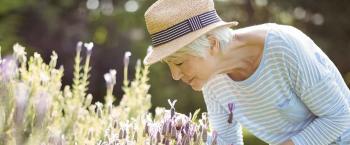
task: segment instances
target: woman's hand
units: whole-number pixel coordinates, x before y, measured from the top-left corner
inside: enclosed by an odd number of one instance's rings
[[[286,141],[279,145],[294,145],[293,141],[289,139],[289,140]]]

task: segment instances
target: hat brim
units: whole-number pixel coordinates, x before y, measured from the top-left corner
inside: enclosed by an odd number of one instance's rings
[[[169,42],[155,47],[149,52],[148,53],[143,61],[144,65],[150,65],[155,63],[163,59],[177,51],[185,46],[189,44],[204,34],[216,28],[226,26],[226,27],[230,27],[237,26],[238,22],[237,21],[229,22],[220,21],[215,23],[214,23],[207,26],[203,28],[180,37]]]

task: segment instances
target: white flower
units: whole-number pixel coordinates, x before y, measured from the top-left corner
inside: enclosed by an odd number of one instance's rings
[[[94,46],[93,42],[88,42],[90,43],[84,43],[84,45],[87,49],[87,52],[90,54],[92,50],[92,49]]]
[[[147,54],[151,53],[153,51],[153,47],[150,45],[147,49]]]
[[[17,56],[21,56],[26,55],[25,48],[19,44],[17,42],[13,47],[14,52],[16,55]]]
[[[76,47],[77,51],[80,51],[82,47],[83,43],[80,41],[78,42]]]
[[[115,69],[111,69],[113,70],[110,70],[110,74],[115,77],[116,73],[117,73]]]
[[[40,72],[40,75],[39,73],[41,81],[44,82],[48,82],[50,79],[46,73],[42,72]]]
[[[128,52],[125,52],[124,57],[124,67],[127,67],[129,63],[129,57],[131,56],[131,52],[130,51],[126,51]]]
[[[104,78],[106,82],[107,83],[108,83],[112,82],[112,78],[110,74],[109,73],[105,73],[107,74],[104,74]]]
[[[16,58],[18,58],[20,62],[25,62],[26,60],[26,55],[25,48],[19,44],[17,42],[13,47],[14,54]]]
[[[116,83],[116,74],[118,72],[114,69],[113,69],[108,72],[110,73],[106,73],[104,76],[105,81],[106,81],[108,89],[109,88],[113,88],[113,87]]]

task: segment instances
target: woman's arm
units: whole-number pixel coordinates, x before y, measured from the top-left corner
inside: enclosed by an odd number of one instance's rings
[[[292,140],[288,140],[284,142],[280,145],[295,145]]]
[[[210,125],[212,127],[211,129],[216,131],[218,135],[217,136],[217,144],[220,145],[243,145],[243,141],[242,130],[240,124],[234,119],[233,118],[232,123],[228,123],[228,119],[229,113],[226,109],[222,107],[220,103],[214,100],[214,95],[211,90],[207,89],[208,90],[203,90],[203,93],[208,112],[208,116]],[[211,144],[213,140],[211,136],[208,136],[207,144]]]
[[[337,77],[334,73],[338,73],[331,70],[337,70],[333,63],[328,58],[318,47],[312,40],[300,31],[291,27],[281,26],[281,35],[287,44],[288,42],[288,47],[286,50],[285,58],[289,60],[286,64],[291,80],[291,84],[295,91],[295,92],[312,113],[317,116],[311,123],[298,134],[291,138],[292,142],[297,145],[327,145],[334,141],[345,131],[350,128],[350,108],[347,99],[350,97],[348,92],[344,92],[344,90],[340,89],[342,78]]]

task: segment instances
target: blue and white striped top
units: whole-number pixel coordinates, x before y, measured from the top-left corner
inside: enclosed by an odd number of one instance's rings
[[[243,81],[234,81],[226,74],[219,74],[212,77],[202,88],[205,102],[207,107],[210,125],[218,134],[217,141],[219,145],[243,145],[241,125],[254,135],[269,144],[276,145],[290,139],[297,145],[327,145],[331,144],[350,145],[350,92],[337,68],[319,47],[307,36],[296,28],[289,26],[274,24],[265,24],[269,29],[266,35],[263,54],[261,61],[256,71],[247,79]],[[228,103],[234,103],[233,120],[231,124],[227,122],[229,114]],[[212,137],[208,137],[209,145]]]

